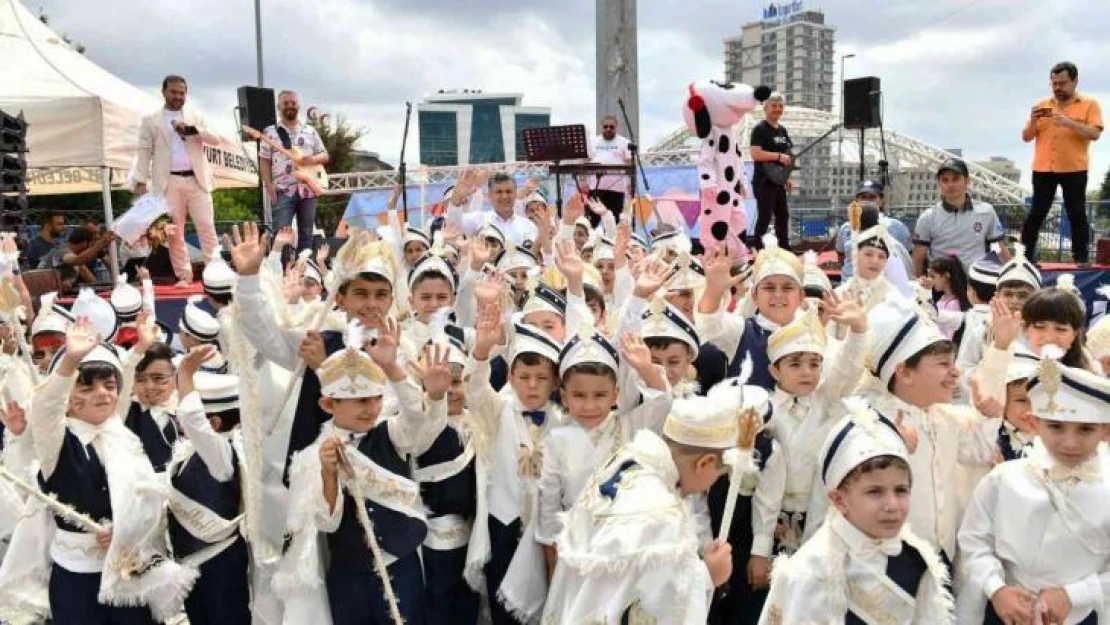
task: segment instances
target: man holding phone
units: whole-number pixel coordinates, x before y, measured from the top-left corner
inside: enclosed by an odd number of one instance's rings
[[[137,162],[134,177],[136,183],[134,193],[136,198],[150,191],[164,197],[176,227],[176,233],[169,239],[169,251],[179,287],[186,287],[192,284],[192,268],[184,239],[186,217],[191,217],[199,237],[204,257],[210,258],[217,245],[211,191],[216,187],[204,150],[204,145],[218,145],[219,136],[207,131],[205,121],[199,112],[185,108],[187,84],[183,76],[169,75],[162,82],[164,107],[143,119],[140,126]]]
[[[1036,140],[1032,174],[1033,192],[1032,208],[1023,225],[1022,238],[1028,260],[1036,263],[1036,246],[1040,230],[1053,202],[1058,186],[1062,187],[1064,208],[1071,225],[1073,259],[1078,265],[1087,266],[1089,259],[1089,225],[1085,208],[1085,198],[1088,176],[1090,142],[1098,140],[1103,129],[1101,110],[1095,99],[1077,92],[1078,69],[1072,62],[1061,62],[1052,67],[1050,74],[1053,96],[1035,104],[1021,136],[1026,143]]]

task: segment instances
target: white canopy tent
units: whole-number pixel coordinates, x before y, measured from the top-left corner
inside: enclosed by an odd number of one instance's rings
[[[162,100],[157,95],[140,90],[100,67],[74,49],[16,0],[0,0],[0,108],[13,115],[22,111],[29,125],[28,144],[29,190],[31,194],[71,193],[104,190],[106,196],[110,186],[123,187],[134,162],[141,118],[159,108]],[[258,183],[255,157],[235,138],[222,137],[221,144],[206,149],[218,187],[252,187]]]

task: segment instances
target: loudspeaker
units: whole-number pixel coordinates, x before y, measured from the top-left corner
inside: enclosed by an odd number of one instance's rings
[[[276,123],[276,103],[273,89],[250,86],[243,86],[238,89],[238,104],[240,111],[240,118],[243,125],[249,126],[261,132],[267,127]]]
[[[880,102],[881,90],[880,79],[876,77],[863,77],[843,81],[843,124],[846,129],[866,129],[881,127],[881,113]]]

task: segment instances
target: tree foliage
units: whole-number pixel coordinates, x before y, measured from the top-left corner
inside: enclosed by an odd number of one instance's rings
[[[322,115],[309,123],[317,130],[329,155],[329,162],[326,168],[329,174],[346,173],[353,171],[355,163],[354,153],[356,144],[366,135],[367,131],[364,127],[353,124],[342,115],[338,115],[335,122],[331,124],[329,115]],[[349,194],[323,196],[319,199],[317,211],[317,226],[329,233],[334,231],[348,203]]]

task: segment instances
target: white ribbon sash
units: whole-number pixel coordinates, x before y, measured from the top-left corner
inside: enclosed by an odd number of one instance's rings
[[[848,599],[849,609],[868,625],[881,625],[907,623],[913,622],[916,599],[907,593],[884,573],[880,573],[857,560],[854,564],[866,570],[866,575],[850,575],[848,585]]]

